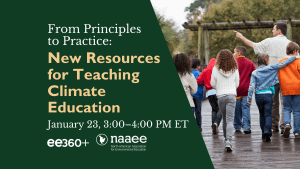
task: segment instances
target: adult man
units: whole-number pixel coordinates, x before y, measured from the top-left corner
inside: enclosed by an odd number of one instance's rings
[[[236,106],[234,118],[234,126],[237,132],[239,132],[242,128],[244,129],[244,133],[247,134],[251,133],[251,121],[250,110],[250,106],[247,102],[247,98],[250,81],[250,78],[253,71],[256,70],[254,63],[250,60],[246,58],[245,59],[246,52],[246,48],[243,46],[239,46],[234,49],[234,56],[239,66],[238,71],[239,69],[240,84],[237,90]]]
[[[272,38],[268,38],[258,43],[254,43],[248,39],[244,37],[240,32],[234,31],[236,33],[236,37],[240,39],[248,46],[254,49],[255,54],[260,54],[264,53],[270,56],[270,64],[275,65],[273,64],[277,64],[280,59],[286,57],[286,48],[290,40],[287,39],[285,35],[287,31],[287,27],[286,23],[282,22],[277,22],[274,26],[272,32],[273,32],[273,36]],[[282,108],[283,108],[281,91],[279,86],[276,86],[275,90],[275,94],[273,97],[272,118],[272,127],[273,131],[279,131],[278,128],[278,123],[280,118],[279,113],[279,105],[280,103]],[[280,132],[283,133],[284,125],[283,111],[281,111],[280,116],[281,114],[280,127],[282,131]],[[279,95],[281,97],[281,101],[279,104]]]

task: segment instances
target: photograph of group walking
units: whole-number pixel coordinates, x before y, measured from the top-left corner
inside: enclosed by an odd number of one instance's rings
[[[212,124],[211,126],[213,134],[217,134],[221,119],[223,121],[224,146],[228,152],[234,150],[231,143],[233,130],[247,134],[251,134],[251,129],[250,106],[254,97],[259,111],[259,115],[261,132],[261,138],[266,141],[271,141],[272,133],[280,131],[283,137],[289,138],[291,129],[295,138],[300,139],[300,68],[299,45],[295,42],[288,40],[285,35],[287,31],[287,25],[283,22],[276,22],[273,28],[273,38],[268,38],[258,43],[255,43],[245,37],[241,33],[234,31],[237,37],[248,47],[253,48],[257,56],[258,69],[253,62],[245,57],[247,50],[245,46],[237,46],[232,52],[228,49],[221,50],[216,57],[210,60],[208,66],[201,72],[198,71],[200,67],[200,60],[196,58],[191,59],[186,55],[182,53],[175,55],[173,59],[176,69],[179,75],[199,127],[202,132],[201,111],[201,100],[203,97],[203,85],[206,89],[206,98],[208,99],[212,109]],[[283,111],[279,115],[279,105],[281,101],[283,104]],[[294,123],[292,127],[291,120],[292,113]]]
[[[198,127],[213,164],[215,168],[299,168],[300,164],[300,59],[299,54],[300,32],[300,10],[298,0],[242,0],[238,1],[230,0],[203,0],[169,1],[151,0],[159,24],[166,41],[176,69],[192,111],[181,113],[189,113],[195,117],[195,123]]]
[[[271,142],[273,133],[280,133],[280,137],[292,139],[300,139],[300,68],[299,45],[295,42],[288,40],[286,36],[287,30],[287,24],[284,22],[276,22],[272,30],[273,36],[257,43],[253,42],[245,37],[240,32],[234,31],[232,32],[245,46],[237,46],[233,49],[223,49],[219,51],[216,57],[211,59],[206,68],[200,72],[201,62],[199,58],[191,58],[183,53],[178,53],[172,58],[180,78],[196,120],[200,132],[203,132],[202,103],[205,88],[205,98],[208,100],[211,107],[211,123],[209,126],[212,135],[218,135],[221,121],[224,140],[223,145],[224,151],[231,152],[243,147],[233,147],[232,142],[234,133],[238,133],[251,134],[251,114],[250,107],[255,101],[259,114],[259,124],[260,128],[261,142]],[[257,67],[254,62],[246,58],[247,52],[247,48],[252,48],[257,56]],[[296,151],[300,149],[299,143]],[[235,141],[238,142],[237,136]]]

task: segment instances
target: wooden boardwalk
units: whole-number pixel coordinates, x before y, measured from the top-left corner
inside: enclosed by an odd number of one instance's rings
[[[222,122],[219,127],[219,132],[216,136],[212,134],[211,123],[211,108],[207,99],[202,102],[202,129],[203,127],[202,135],[214,166],[216,169],[221,168],[265,168],[263,169],[272,168],[285,168],[283,169],[292,168],[296,169],[300,168],[300,139],[295,139],[293,132],[293,129],[291,129],[291,133],[289,138],[285,138],[278,132],[274,132],[270,142],[267,142],[261,139],[261,130],[259,124],[259,114],[257,106],[254,99],[253,99],[250,112],[251,114],[251,126],[252,134],[245,134],[242,132],[234,132],[233,135],[232,146],[233,144],[233,151],[229,152],[225,151],[224,146],[224,140],[222,126]]]

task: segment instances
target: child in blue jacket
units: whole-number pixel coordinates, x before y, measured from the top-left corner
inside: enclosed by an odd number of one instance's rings
[[[194,112],[197,123],[200,130],[201,131],[202,131],[201,124],[202,119],[201,114],[201,110],[203,94],[203,86],[198,85],[198,89],[196,94],[192,95],[195,106],[195,108]],[[197,58],[193,58],[192,61],[192,70],[196,80],[201,73],[201,72],[198,71],[200,68],[201,61]]]
[[[269,56],[265,54],[259,54],[258,57],[258,69],[252,73],[247,100],[247,101],[251,106],[252,95],[255,90],[255,97],[256,103],[258,107],[260,115],[260,125],[262,132],[262,138],[269,142],[272,135],[272,130],[271,132],[272,124],[272,115],[273,95],[275,92],[274,85],[277,85],[279,82],[278,75],[277,73],[279,69],[283,68],[294,61],[297,58],[294,56],[280,63],[273,65],[269,65],[270,61],[269,60]]]

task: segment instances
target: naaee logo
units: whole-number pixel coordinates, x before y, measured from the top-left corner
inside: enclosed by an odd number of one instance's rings
[[[97,144],[101,146],[102,146],[106,145],[108,141],[108,137],[104,134],[99,134],[98,136],[97,134],[96,140]]]
[[[147,141],[147,137],[145,136],[137,137],[139,136],[131,136],[133,137],[126,135],[128,136],[123,137],[125,136],[119,135],[121,136],[111,136],[111,143],[146,143]]]
[[[110,136],[111,141],[109,142],[114,143],[136,143],[134,144],[139,143],[146,143],[147,141],[147,137],[145,136],[130,136],[126,135],[128,136],[118,135],[120,136]],[[108,141],[108,137],[104,134],[99,134],[98,136],[97,134],[96,140],[97,144],[101,146],[102,146],[106,145]]]

